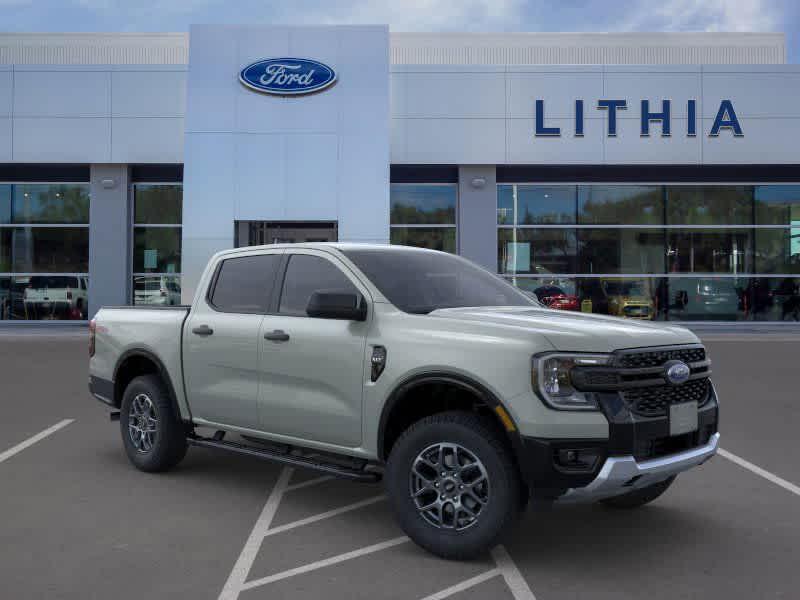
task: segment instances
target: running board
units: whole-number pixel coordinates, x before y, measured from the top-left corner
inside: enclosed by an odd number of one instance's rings
[[[377,472],[351,468],[331,463],[327,463],[309,458],[288,453],[284,453],[266,448],[256,448],[237,443],[190,435],[187,439],[188,444],[200,447],[224,450],[280,463],[296,467],[311,469],[337,477],[362,482],[378,482],[381,478],[381,474]]]

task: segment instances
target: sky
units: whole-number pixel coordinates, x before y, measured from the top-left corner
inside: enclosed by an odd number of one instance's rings
[[[114,32],[186,31],[192,23],[353,24],[388,23],[392,31],[541,31],[547,32],[596,31],[628,32],[667,31],[730,31],[785,32],[788,62],[800,63],[800,2],[793,0],[624,0],[612,3],[605,0],[337,0],[0,0],[0,31],[38,32],[91,31]]]

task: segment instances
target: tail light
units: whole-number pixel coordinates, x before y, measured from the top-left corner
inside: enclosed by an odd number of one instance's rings
[[[95,319],[91,319],[89,323],[89,356],[92,357],[95,355],[95,349],[96,327],[96,323]]]

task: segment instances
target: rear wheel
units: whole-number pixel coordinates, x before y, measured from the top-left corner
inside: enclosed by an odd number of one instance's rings
[[[476,416],[461,412],[446,412],[427,417],[411,426],[393,446],[386,468],[386,483],[392,508],[403,530],[417,544],[436,555],[450,559],[464,559],[471,558],[491,548],[513,524],[519,515],[521,502],[524,497],[519,476],[506,441],[496,429]]]
[[[627,493],[622,495],[605,499],[600,501],[603,504],[612,508],[625,509],[637,508],[653,501],[662,495],[671,485],[677,476],[673,476],[665,480]]]
[[[120,411],[120,427],[125,451],[132,464],[142,471],[151,472],[166,471],[178,464],[186,454],[187,446],[184,426],[174,414],[169,394],[160,378],[154,375],[145,375],[133,379],[125,390]]]

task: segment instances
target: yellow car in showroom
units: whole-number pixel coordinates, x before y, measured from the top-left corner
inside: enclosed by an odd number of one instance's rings
[[[601,286],[607,298],[608,306],[608,314],[619,317],[646,320],[654,320],[655,312],[655,304],[653,300],[653,294],[649,280],[616,278],[601,280]]]

